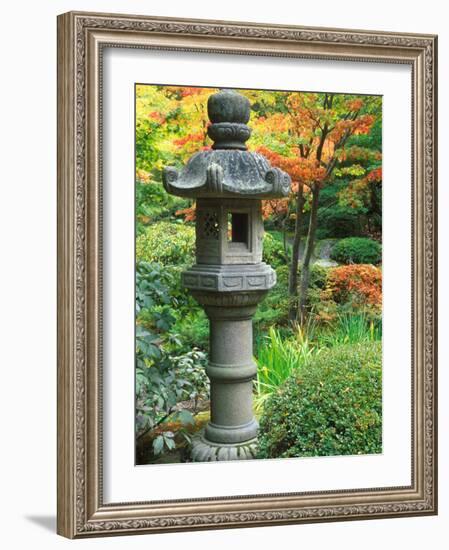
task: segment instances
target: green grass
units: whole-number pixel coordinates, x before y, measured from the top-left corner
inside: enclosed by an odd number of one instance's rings
[[[344,344],[355,344],[363,342],[381,341],[382,335],[381,320],[374,320],[369,318],[364,312],[360,313],[348,313],[340,314],[332,327],[318,334],[317,339],[320,345],[326,347],[332,347]]]
[[[258,367],[257,376],[255,383],[255,410],[260,411],[267,397],[281,385],[282,385],[293,372],[297,371],[309,361],[309,359],[320,351],[312,345],[305,331],[298,325],[296,325],[291,336],[284,338],[281,332],[274,327],[270,327],[267,335],[260,338],[257,343],[256,356],[256,362]]]

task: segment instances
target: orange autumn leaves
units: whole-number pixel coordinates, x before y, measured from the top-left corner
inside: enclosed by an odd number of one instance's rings
[[[296,188],[299,182],[308,187],[313,183],[321,180],[325,177],[326,171],[324,167],[319,165],[317,161],[313,159],[300,157],[299,149],[294,147],[291,151],[291,156],[282,155],[273,151],[265,146],[260,146],[256,150],[268,159],[272,165],[277,167],[283,170],[289,174]]]
[[[349,135],[368,134],[376,118],[369,106],[370,96],[300,92],[290,92],[255,90],[238,90],[248,97],[252,106],[250,125],[253,131],[248,147],[266,156],[272,165],[280,168],[288,173],[292,180],[292,192],[289,198],[276,201],[263,201],[263,217],[286,214],[291,199],[300,193],[306,198],[305,205],[311,189],[324,186],[328,181],[334,168],[342,164],[355,163],[367,153],[363,148],[345,147],[345,143]],[[160,96],[146,112],[147,120],[158,125],[159,143],[167,160],[171,156],[183,163],[195,152],[210,148],[211,142],[207,135],[208,122],[207,111],[207,99],[218,90],[210,88],[169,86],[157,88],[153,93],[156,99]],[[353,179],[343,200],[350,206],[357,206],[366,194],[368,188],[380,180],[381,176],[377,172]],[[189,221],[194,217],[194,207],[178,211]],[[143,177],[140,169],[140,180],[147,180]]]
[[[344,152],[347,139],[353,135],[368,134],[375,120],[373,115],[364,111],[364,99],[331,94],[298,93],[294,92],[287,95],[285,101],[286,110],[282,113],[277,112],[267,117],[260,117],[256,123],[256,131],[282,135],[278,141],[285,140],[281,145],[284,149],[282,155],[263,144],[256,149],[268,158],[272,164],[286,171],[292,177],[292,196],[302,194],[305,198],[311,190],[321,187],[327,182],[338,162],[351,162]],[[263,211],[265,219],[273,214],[288,212],[288,200],[264,202]],[[364,192],[362,181],[358,186],[354,186],[352,194],[347,197],[348,204],[355,204],[355,197],[358,191]],[[362,157],[365,153],[362,147],[359,151],[352,150],[353,162],[357,162],[357,151]]]
[[[154,121],[159,124],[164,124],[166,121],[166,117],[161,114],[160,112],[156,111],[151,111],[148,115],[147,114],[148,118]]]
[[[315,182],[324,180],[326,169],[322,166],[320,166],[316,160],[301,157],[298,148],[292,148],[292,152],[294,156],[288,156],[277,153],[265,146],[261,146],[257,148],[257,152],[265,156],[273,166],[280,168],[290,175],[292,181],[291,190],[292,195],[297,193],[300,185],[302,193],[307,194],[310,190],[310,186]],[[274,214],[282,214],[288,212],[288,205],[290,198],[284,199],[262,201],[262,213],[265,220]]]
[[[345,189],[340,194],[341,202],[353,208],[357,208],[370,200],[370,196],[373,188],[382,184],[382,168],[379,167],[368,172],[363,178],[352,180]]]
[[[350,97],[340,94],[325,94],[294,92],[289,94],[286,100],[287,112],[286,116],[290,119],[290,126],[293,132],[305,140],[303,156],[310,156],[308,151],[317,145],[319,133],[325,131],[327,142],[327,158],[334,154],[335,148],[346,133],[353,135],[359,135],[368,133],[374,121],[374,116],[369,113],[364,113],[365,101],[360,97]],[[323,157],[323,161],[328,160]]]
[[[337,303],[344,303],[350,300],[361,306],[366,305],[373,306],[376,308],[380,308],[382,304],[382,273],[381,269],[369,264],[355,264],[351,265],[345,265],[336,267],[330,270],[328,280],[327,291]]]

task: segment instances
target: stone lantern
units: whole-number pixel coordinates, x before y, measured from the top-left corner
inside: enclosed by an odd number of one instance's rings
[[[253,359],[252,334],[252,318],[259,303],[276,282],[275,270],[262,261],[263,231],[261,200],[286,197],[290,189],[290,177],[280,169],[272,167],[265,157],[257,153],[248,151],[245,143],[252,133],[247,125],[250,115],[250,104],[247,98],[232,90],[222,90],[208,98],[208,113],[211,123],[207,132],[213,143],[211,150],[203,150],[193,155],[182,170],[166,167],[163,176],[164,187],[169,194],[196,199],[196,264],[182,274],[182,282],[204,309],[210,321],[210,359],[206,371],[210,381],[210,401],[211,417],[203,432],[193,440],[191,459],[195,462],[250,459],[256,455],[258,424],[252,410],[252,388],[257,369]]]

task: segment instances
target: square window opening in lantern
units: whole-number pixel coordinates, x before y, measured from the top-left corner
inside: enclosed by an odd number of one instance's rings
[[[228,212],[228,231],[227,229],[228,242],[232,245],[241,246],[245,246],[245,248],[249,248],[249,217],[248,213],[240,212]]]

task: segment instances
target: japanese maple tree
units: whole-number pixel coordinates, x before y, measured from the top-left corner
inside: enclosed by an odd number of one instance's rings
[[[294,92],[286,94],[283,111],[270,114],[259,121],[266,133],[275,133],[283,135],[284,143],[288,150],[287,154],[281,155],[272,154],[266,149],[260,149],[274,164],[287,171],[292,177],[296,203],[294,238],[292,245],[292,256],[290,265],[289,292],[293,299],[290,317],[304,319],[310,275],[310,264],[316,240],[317,216],[321,189],[332,181],[333,172],[343,160],[347,161],[344,151],[346,145],[351,136],[369,133],[381,104],[381,99],[373,96],[359,96],[329,93],[312,93]],[[305,203],[310,209],[309,222],[299,285],[298,284],[299,251],[301,238],[302,216]]]

